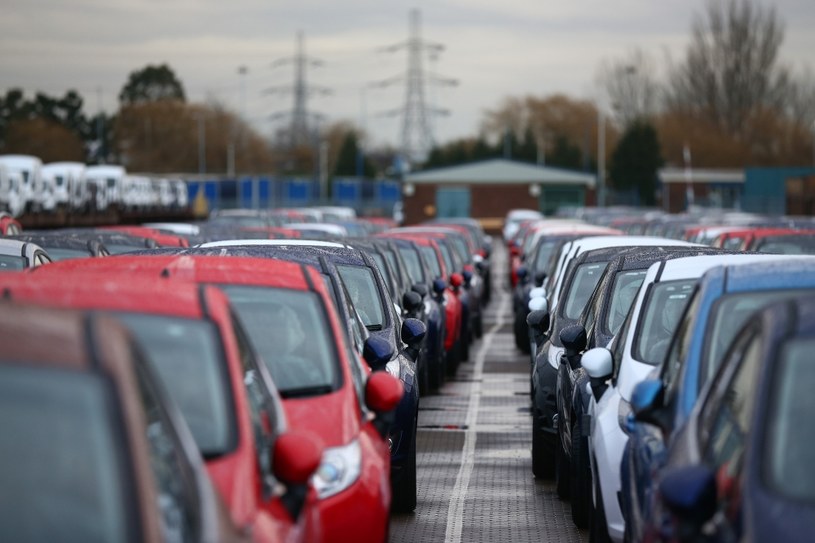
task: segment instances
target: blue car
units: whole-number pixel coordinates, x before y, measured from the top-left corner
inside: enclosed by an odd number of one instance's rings
[[[703,391],[683,430],[672,444],[667,465],[660,478],[658,509],[670,522],[655,536],[663,541],[750,542],[781,541],[785,543],[811,541],[815,525],[815,470],[812,465],[815,429],[811,422],[815,409],[812,393],[815,377],[812,355],[815,344],[815,295],[800,295],[770,304],[751,316],[725,352],[720,367]],[[659,388],[652,383],[650,390],[642,390],[642,413],[647,416],[649,403],[658,402]]]
[[[716,372],[723,358],[725,350],[736,333],[755,309],[780,299],[794,298],[815,287],[815,259],[792,259],[780,257],[778,262],[757,263],[714,268],[704,275],[691,298],[657,377],[639,383],[632,396],[632,407],[636,413],[635,399],[640,398],[642,391],[657,389],[659,399],[658,405],[652,405],[647,420],[632,420],[628,422],[629,436],[621,467],[621,503],[627,532],[631,540],[640,540],[645,532],[647,518],[659,525],[663,520],[653,518],[657,477],[666,460],[667,450],[676,435],[685,425],[699,397],[700,392]]]

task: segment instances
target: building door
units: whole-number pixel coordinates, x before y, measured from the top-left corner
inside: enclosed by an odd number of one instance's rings
[[[539,206],[543,213],[547,215],[554,215],[559,207],[582,207],[585,203],[585,189],[582,187],[544,187],[541,192]]]
[[[470,189],[461,187],[453,188],[447,187],[445,188],[439,187],[436,192],[436,216],[439,218],[470,217],[471,198]]]

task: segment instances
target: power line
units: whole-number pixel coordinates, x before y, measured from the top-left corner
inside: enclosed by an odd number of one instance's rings
[[[325,115],[308,111],[307,106],[308,98],[313,95],[324,95],[331,94],[331,90],[325,87],[308,84],[306,75],[308,67],[318,67],[323,65],[322,61],[306,55],[304,34],[301,30],[297,35],[296,51],[294,56],[276,60],[272,64],[272,68],[290,64],[294,65],[294,81],[292,85],[276,86],[265,89],[265,94],[292,94],[294,99],[293,106],[290,111],[281,111],[273,113],[269,118],[276,119],[288,117],[290,119],[289,138],[292,146],[309,145],[314,141],[310,127],[313,121],[321,121]]]
[[[405,73],[370,84],[374,88],[384,88],[399,83],[405,83],[405,101],[402,107],[383,112],[384,116],[402,116],[401,139],[401,152],[408,160],[421,161],[425,159],[434,142],[432,126],[430,120],[434,116],[448,115],[450,111],[429,105],[425,97],[425,90],[428,85],[447,86],[454,86],[459,83],[454,79],[446,78],[424,70],[422,60],[424,54],[429,54],[434,60],[444,49],[444,45],[423,40],[421,36],[420,13],[418,8],[410,11],[409,40],[379,49],[383,52],[392,53],[405,49],[408,51],[408,67]]]

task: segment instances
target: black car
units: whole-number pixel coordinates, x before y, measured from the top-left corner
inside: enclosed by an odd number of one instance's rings
[[[671,444],[666,468],[660,473],[658,509],[647,522],[649,532],[661,540],[728,541],[811,541],[815,525],[815,472],[812,465],[815,429],[811,422],[815,412],[812,389],[815,384],[815,366],[812,362],[812,353],[815,348],[815,296],[808,295],[775,303],[754,314],[734,339],[714,379],[710,380],[686,425]],[[662,391],[656,382],[646,381],[635,389],[632,406],[638,420],[658,425]]]

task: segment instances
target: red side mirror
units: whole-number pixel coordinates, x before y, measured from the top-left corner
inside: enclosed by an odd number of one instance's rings
[[[366,384],[365,395],[365,399],[367,407],[376,413],[382,413],[394,410],[402,399],[404,390],[401,381],[386,372],[375,372],[369,376]]]
[[[519,256],[521,251],[520,248],[514,245],[510,248],[510,252],[511,256]]]
[[[453,288],[457,288],[461,286],[464,282],[463,277],[460,273],[453,273],[450,277],[450,283]]]
[[[277,438],[274,446],[273,457],[273,463],[275,476],[285,483],[299,485],[306,484],[311,476],[320,465],[322,457],[322,446],[317,438],[308,433],[293,431],[288,431]]]

